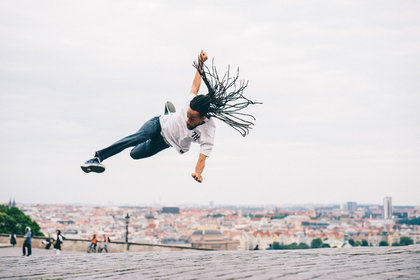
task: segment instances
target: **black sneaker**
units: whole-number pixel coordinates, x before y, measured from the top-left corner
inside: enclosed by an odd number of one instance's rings
[[[82,170],[87,173],[92,172],[101,173],[105,171],[105,166],[99,162],[98,158],[92,158],[84,163],[81,167]]]
[[[164,114],[167,115],[169,113],[175,113],[176,111],[175,106],[169,101],[168,100],[165,104],[165,110]]]

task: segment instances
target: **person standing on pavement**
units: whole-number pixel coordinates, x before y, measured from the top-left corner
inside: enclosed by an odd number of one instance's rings
[[[32,252],[31,251],[32,235],[31,230],[29,226],[28,227],[27,225],[26,230],[24,237],[24,243],[22,248],[23,256],[30,256]]]
[[[104,244],[104,249],[108,254],[108,248],[109,242],[111,242],[109,237],[105,235],[103,235],[104,241],[103,240]]]
[[[56,232],[56,236],[54,238],[54,250],[56,251],[56,255],[59,255],[62,247],[63,242],[63,238],[61,234],[61,231],[57,229]]]
[[[16,241],[16,234],[13,232],[10,236],[10,244],[14,246],[13,247],[15,246],[17,242]]]

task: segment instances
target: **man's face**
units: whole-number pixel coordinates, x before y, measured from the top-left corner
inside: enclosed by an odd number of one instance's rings
[[[206,118],[205,116],[201,117],[200,116],[199,112],[191,109],[190,107],[189,110],[187,112],[187,119],[186,123],[187,127],[189,130],[193,130],[196,127],[204,123],[204,121]]]

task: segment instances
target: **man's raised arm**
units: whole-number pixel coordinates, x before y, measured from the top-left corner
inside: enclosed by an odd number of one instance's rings
[[[197,95],[201,84],[201,77],[197,69],[193,82],[191,92],[192,94]],[[200,70],[201,68],[203,65],[203,64],[208,58],[207,54],[206,54],[202,49],[198,59],[199,65]]]
[[[197,162],[195,170],[196,172],[191,174],[192,176],[197,182],[201,183],[203,180],[202,173],[204,169],[205,165],[205,161],[207,157],[206,155],[200,153],[199,158]]]

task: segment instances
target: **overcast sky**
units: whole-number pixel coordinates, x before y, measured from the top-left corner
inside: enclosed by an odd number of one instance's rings
[[[420,204],[420,1],[123,1],[28,1],[6,0],[0,3],[0,201],[7,202],[11,196],[24,203],[63,203],[194,204],[275,204],[356,202],[361,203],[381,203],[384,196],[392,196],[395,205]],[[84,174],[79,165],[93,156],[94,152],[134,132],[151,117],[162,114],[164,101],[171,100],[179,108],[187,97],[195,73],[192,63],[201,49],[205,49],[221,73],[229,66],[240,68],[240,77],[250,81],[245,96],[264,103],[249,110],[257,119],[254,130],[245,138],[218,120],[215,147],[206,165],[203,184],[198,184],[191,177],[199,152],[199,145],[193,145],[189,153],[182,155],[169,148],[152,158],[134,161],[129,156],[129,149],[105,161],[107,169],[103,174]]]

